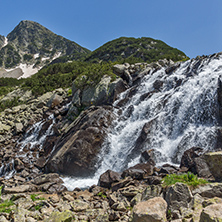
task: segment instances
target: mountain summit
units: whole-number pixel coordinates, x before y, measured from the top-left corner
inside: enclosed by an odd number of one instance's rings
[[[49,63],[60,56],[68,55],[72,55],[72,59],[77,59],[81,57],[81,56],[90,52],[88,49],[82,47],[76,43],[54,33],[43,26],[36,22],[24,20],[17,25],[12,32],[7,35],[7,37],[0,36],[0,66],[4,68],[13,68],[17,67],[22,64],[28,65],[32,68],[39,68]]]

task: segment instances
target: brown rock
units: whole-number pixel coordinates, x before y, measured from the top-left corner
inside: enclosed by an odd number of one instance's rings
[[[120,181],[120,174],[111,170],[108,170],[100,176],[98,184],[99,186],[107,188],[110,188],[112,183]]]
[[[44,174],[33,179],[32,182],[33,184],[40,185],[48,182],[59,183],[63,183],[63,181],[59,176],[59,175],[55,173],[51,173],[49,174]]]
[[[161,197],[157,197],[146,201],[140,202],[134,206],[133,211],[133,217],[132,222],[162,222],[167,221],[166,216],[167,205],[166,201],[162,198]]]
[[[124,178],[129,176],[135,179],[143,179],[144,176],[148,176],[153,174],[153,167],[154,169],[153,163],[149,163],[150,162],[146,163],[140,163],[123,171],[122,175],[120,175]]]

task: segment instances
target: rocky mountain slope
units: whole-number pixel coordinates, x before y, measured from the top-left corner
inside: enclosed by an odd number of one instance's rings
[[[75,60],[79,59],[81,56],[86,54],[90,52],[89,50],[80,46],[76,43],[54,33],[36,22],[30,21],[25,20],[20,22],[11,33],[8,34],[6,38],[2,37],[0,39],[0,67],[7,69],[12,68],[19,66],[23,71],[25,70],[28,72],[35,72],[39,70],[39,68],[49,63],[53,60],[61,56],[68,55],[72,55],[72,59]]]
[[[158,221],[177,220],[209,221],[210,217],[221,218],[221,183],[211,183],[195,189],[180,183],[165,188],[161,181],[168,174],[180,174],[185,172],[185,176],[190,180],[195,177],[188,173],[190,171],[213,182],[221,180],[221,152],[206,154],[209,150],[215,151],[221,148],[222,140],[221,118],[222,100],[221,68],[222,54],[218,53],[210,56],[204,56],[184,62],[175,63],[171,60],[160,60],[154,63],[118,64],[113,65],[114,78],[110,75],[104,75],[94,83],[80,84],[81,80],[85,83],[87,79],[87,75],[82,75],[72,82],[72,93],[67,90],[60,89],[35,97],[31,92],[24,88],[18,88],[5,96],[5,100],[16,98],[24,103],[14,107],[6,109],[0,113],[0,158],[1,164],[0,171],[1,175],[0,184],[3,188],[2,204],[10,200],[10,205],[6,207],[7,212],[1,213],[1,202],[0,206],[0,218],[4,221],[22,220],[37,221],[55,221],[55,217],[60,221],[68,220],[111,221],[139,221],[143,219]],[[91,187],[83,191],[77,187],[85,187]]]
[[[177,49],[171,47],[165,43],[161,41],[150,38],[145,37],[139,38],[132,38],[122,37],[108,42],[91,53],[85,60],[88,61],[95,61],[93,62],[100,61],[122,61],[131,63],[140,62],[148,62],[148,63],[156,61],[160,59],[171,59],[174,61],[184,60],[188,58],[184,53]]]

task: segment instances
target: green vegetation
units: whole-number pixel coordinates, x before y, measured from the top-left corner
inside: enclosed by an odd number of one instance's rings
[[[156,61],[160,59],[171,59],[175,61],[185,60],[189,58],[181,51],[175,48],[172,48],[162,41],[144,37],[140,38],[132,38],[122,37],[109,42],[108,42],[102,46],[91,53],[85,60],[91,62],[108,61],[112,61],[112,62],[116,61],[124,63],[125,62],[131,63],[144,62],[148,62],[148,63]]]
[[[96,195],[99,196],[105,199],[106,198],[108,197],[102,192],[100,192]]]
[[[82,88],[88,85],[94,85],[98,83],[105,74],[111,76],[113,80],[117,77],[113,73],[113,63],[102,63],[92,64],[85,62],[79,62],[75,61],[70,63],[62,63],[54,64],[42,69],[38,73],[34,75],[29,78],[23,80],[22,88],[31,89],[34,95],[40,95],[45,93],[49,91],[52,91],[57,88],[69,88],[73,81],[75,80],[77,87]]]
[[[37,197],[40,195],[38,194],[31,194],[30,197],[32,200],[33,201],[41,200],[45,200],[45,198],[41,197]]]
[[[10,213],[12,211],[11,206],[15,205],[13,204],[15,203],[11,200],[8,200],[2,201],[2,199],[0,199],[1,203],[0,201],[0,213],[4,212],[5,213]],[[2,187],[4,186],[0,186],[0,197],[2,193]]]
[[[184,183],[192,187],[196,187],[196,186],[208,183],[207,180],[203,179],[198,179],[197,175],[192,174],[194,173],[189,172],[186,174],[170,174],[163,178],[162,182],[163,182],[162,186],[165,187],[172,185],[178,182]]]
[[[1,203],[0,204],[0,212],[10,213],[12,211],[11,206],[15,205],[14,204],[14,202],[10,200],[6,200]]]

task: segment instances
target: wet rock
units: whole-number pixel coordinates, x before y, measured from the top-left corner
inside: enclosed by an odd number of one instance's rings
[[[167,205],[166,201],[162,198],[161,197],[157,197],[146,201],[140,202],[134,206],[133,211],[133,217],[132,222],[162,222],[167,221],[166,216]]]
[[[53,149],[54,145],[55,146],[57,139],[58,141],[58,136],[54,135],[51,135],[47,136],[45,140],[43,145],[44,155],[46,157],[50,154]]]
[[[197,172],[195,164],[194,159],[201,156],[203,153],[204,152],[202,148],[198,147],[193,147],[185,151],[181,159],[180,168],[185,167],[189,168],[188,169],[188,171],[192,172],[196,174],[197,174]]]
[[[121,176],[119,175],[121,174],[110,170],[108,170],[100,176],[98,184],[99,186],[107,188],[110,188],[112,183],[114,183],[120,181]]]
[[[129,176],[135,179],[142,179],[146,176],[152,175],[153,173],[153,167],[154,169],[153,163],[140,163],[138,164],[123,171],[123,172],[121,176],[124,178]]]
[[[161,170],[157,173],[161,174],[165,174],[164,175],[168,174],[172,174],[177,172],[179,169],[176,167],[172,165],[168,164],[164,164],[160,169]]]
[[[101,107],[91,107],[80,115],[69,127],[65,133],[60,137],[56,145],[55,150],[49,160],[46,166],[47,171],[63,173],[63,174],[77,176],[88,176],[93,174],[96,170],[95,165],[97,158],[99,152],[102,144],[108,131],[109,126],[114,118],[114,114],[112,113],[110,109]]]

